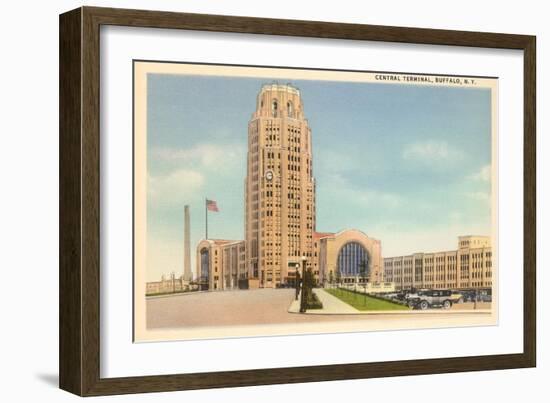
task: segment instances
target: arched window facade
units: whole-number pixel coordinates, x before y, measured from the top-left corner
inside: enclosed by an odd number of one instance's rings
[[[288,101],[290,102],[287,102],[287,113],[288,117],[293,118],[294,118],[294,110],[292,102]]]
[[[277,117],[278,113],[278,102],[277,100],[273,100],[272,103],[272,115],[273,117]]]
[[[340,250],[338,257],[338,269],[341,276],[360,276],[361,274],[362,267],[365,267],[366,275],[369,275],[369,259],[367,251],[362,245],[357,242],[347,242]]]
[[[208,283],[209,277],[209,251],[207,248],[203,248],[200,253],[200,278],[201,282],[206,283]]]

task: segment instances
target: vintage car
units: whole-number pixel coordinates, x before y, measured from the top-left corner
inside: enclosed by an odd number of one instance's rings
[[[453,304],[452,298],[452,294],[450,290],[429,290],[427,291],[422,291],[417,294],[411,294],[407,300],[407,304],[410,308],[424,310],[431,308],[438,307],[445,309],[450,309]]]

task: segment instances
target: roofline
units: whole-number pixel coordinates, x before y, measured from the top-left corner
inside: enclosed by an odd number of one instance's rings
[[[416,255],[429,255],[440,254],[457,253],[462,249],[458,248],[460,249],[443,251],[427,252],[417,252],[410,254],[397,256],[389,257],[383,257],[383,259],[397,259],[409,257],[413,257]],[[463,248],[464,249],[470,250],[487,249],[492,248],[492,244],[488,246],[475,247]]]
[[[335,233],[331,232],[322,232],[314,231],[313,237],[318,239],[322,239],[330,237],[333,237]]]
[[[207,242],[210,244],[218,244],[221,246],[236,244],[238,243],[245,242],[245,240],[236,240],[216,239],[201,239],[197,244],[197,246],[203,242]],[[221,242],[224,242],[220,244],[219,243]]]
[[[380,241],[379,239],[371,237],[363,231],[355,228],[345,228],[335,233],[335,236],[341,235],[343,233],[349,231],[353,231],[358,232],[362,234],[371,240]]]
[[[262,84],[261,88],[259,93],[261,94],[262,92],[272,90],[280,90],[285,90],[285,89],[290,91],[287,92],[293,92],[297,94],[299,96],[301,95],[300,90],[297,86],[294,85],[289,83],[281,84],[277,82],[271,82],[273,83],[268,83]]]

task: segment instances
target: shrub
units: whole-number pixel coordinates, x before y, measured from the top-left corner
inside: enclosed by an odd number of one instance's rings
[[[314,292],[309,292],[311,293],[308,293],[307,305],[307,309],[322,309],[323,307],[322,303]]]

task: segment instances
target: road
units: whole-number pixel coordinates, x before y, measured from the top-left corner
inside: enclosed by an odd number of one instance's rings
[[[244,325],[306,323],[345,321],[355,320],[361,321],[373,319],[368,315],[308,315],[289,313],[288,309],[295,296],[293,289],[259,289],[257,290],[243,290],[191,293],[180,295],[156,297],[147,299],[147,328],[152,329],[190,327]],[[393,314],[391,318],[407,318],[406,314]],[[466,304],[461,304],[458,309],[472,309]],[[479,308],[487,308],[487,306],[479,306]],[[452,316],[462,315],[457,313]],[[435,311],[433,315],[439,315]],[[408,317],[410,321],[410,313]]]

